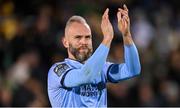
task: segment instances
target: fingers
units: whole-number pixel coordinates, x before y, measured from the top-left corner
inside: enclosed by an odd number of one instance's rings
[[[129,19],[128,13],[124,11],[121,9],[120,8],[118,12],[121,13],[121,19],[124,18]]]
[[[126,5],[124,4],[123,6],[124,10],[128,12],[128,9]]]
[[[118,12],[119,11],[124,15],[128,15],[128,11],[126,11],[120,8],[118,8]]]
[[[109,17],[108,12],[109,14],[109,9],[107,8],[104,13],[102,17],[101,27],[103,28],[108,25],[110,24]]]
[[[118,27],[122,34],[125,35],[127,34],[128,31],[129,33],[130,29],[130,21],[128,13],[128,9],[126,5],[123,5],[123,8],[118,8],[117,16],[118,20]]]
[[[121,12],[119,10],[117,14],[118,22],[121,20]]]
[[[108,8],[107,8],[104,13],[102,17],[101,26],[102,31],[104,36],[104,39],[107,40],[107,39],[110,40],[112,39],[114,35],[113,32],[113,28],[109,20],[109,14],[108,16],[109,10]]]
[[[122,8],[118,8],[117,16],[118,20],[118,22],[122,23],[123,22],[129,23],[127,22],[129,22],[128,9],[126,5],[124,3],[123,8],[122,10]],[[103,23],[107,23],[106,24],[110,22],[109,19],[109,14],[108,16],[109,10],[109,8],[107,8],[104,12],[103,17],[102,15],[102,19]]]
[[[105,25],[109,24],[110,23],[109,18],[109,14],[108,16],[109,10],[109,8],[107,8],[104,13],[102,17],[102,24]]]
[[[107,19],[108,18],[109,8],[107,8],[104,13],[102,17],[105,19]]]
[[[124,3],[123,8],[124,9],[118,8],[118,10],[121,10],[127,13],[128,13],[128,9],[126,5]]]
[[[118,11],[122,11],[123,13],[127,13],[128,15],[128,9],[126,5],[124,3],[123,8],[124,9],[118,8]]]
[[[129,22],[128,10],[126,5],[124,3],[123,8],[125,9],[118,8],[118,14],[117,12],[118,20],[118,21],[122,19],[125,19],[126,22]]]

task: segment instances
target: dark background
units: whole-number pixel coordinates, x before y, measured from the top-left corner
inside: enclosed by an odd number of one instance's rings
[[[121,33],[117,30],[117,20],[116,15],[118,7],[122,7],[125,3],[129,9],[129,14],[131,21],[131,32],[136,45],[139,51],[142,68],[141,75],[135,78],[120,82],[117,84],[107,84],[108,90],[108,106],[180,106],[180,27],[180,12],[178,0],[99,0],[0,0],[0,106],[50,106],[50,105],[47,95],[47,73],[52,64],[64,60],[67,56],[66,50],[62,45],[61,38],[64,34],[64,29],[66,21],[73,15],[81,15],[86,19],[92,30],[93,36],[93,41],[94,49],[96,49],[103,38],[100,26],[102,14],[107,7],[110,8],[110,19],[114,27],[115,37],[111,46],[111,51],[108,58],[109,61],[117,63],[123,62],[123,46]]]

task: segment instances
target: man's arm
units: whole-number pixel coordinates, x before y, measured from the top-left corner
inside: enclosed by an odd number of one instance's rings
[[[119,10],[117,14],[118,20],[118,27],[121,32],[123,36],[124,47],[125,53],[124,51],[125,59],[125,63],[119,64],[113,64],[109,67],[108,72],[108,79],[112,82],[116,82],[120,80],[129,78],[139,74],[141,69],[139,57],[137,49],[135,45],[131,36],[130,29],[130,20],[128,14],[128,10],[126,6],[127,5],[123,5],[124,9],[117,9]]]
[[[125,49],[124,53],[125,57],[124,56],[125,61],[124,63],[118,64],[112,64],[110,65],[108,70],[107,73],[107,77],[110,82],[117,82],[121,80],[127,79],[135,76],[139,74],[140,74],[141,67],[140,64],[138,52],[136,47],[135,44],[131,44],[133,45],[124,45],[124,51]]]
[[[101,81],[101,72],[104,65],[106,61],[108,54],[110,46],[112,40],[114,35],[112,26],[109,20],[109,16],[108,15],[109,9],[106,9],[106,10],[103,15],[102,18],[101,28],[104,36],[104,38],[101,44],[94,53],[86,62],[82,67],[81,69],[74,69],[68,72],[64,77],[64,81],[62,81],[62,85],[64,85],[66,87],[73,87],[78,86],[83,84],[92,83],[97,83]]]

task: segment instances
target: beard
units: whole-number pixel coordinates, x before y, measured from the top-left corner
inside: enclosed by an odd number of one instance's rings
[[[93,50],[91,46],[90,48],[87,46],[82,46],[78,48],[73,47],[72,44],[69,44],[69,49],[70,53],[74,56],[76,60],[82,63],[88,59],[92,54]],[[84,51],[79,51],[82,50]]]

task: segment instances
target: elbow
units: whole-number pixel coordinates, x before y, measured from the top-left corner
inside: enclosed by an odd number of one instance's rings
[[[89,69],[89,70],[84,71],[84,75],[85,79],[84,77],[85,81],[83,82],[89,83],[93,83],[94,79],[94,73],[93,75],[92,70]]]
[[[130,72],[132,72],[132,76],[135,76],[140,75],[141,71],[141,65],[140,64],[136,64],[130,68]]]
[[[89,74],[88,76],[87,74],[86,81],[84,82],[89,83],[95,84],[99,82],[100,82],[101,77],[100,74]],[[97,71],[97,73],[98,73],[98,72]]]
[[[135,75],[140,75],[141,71],[141,65],[139,64],[135,67],[134,71]]]

